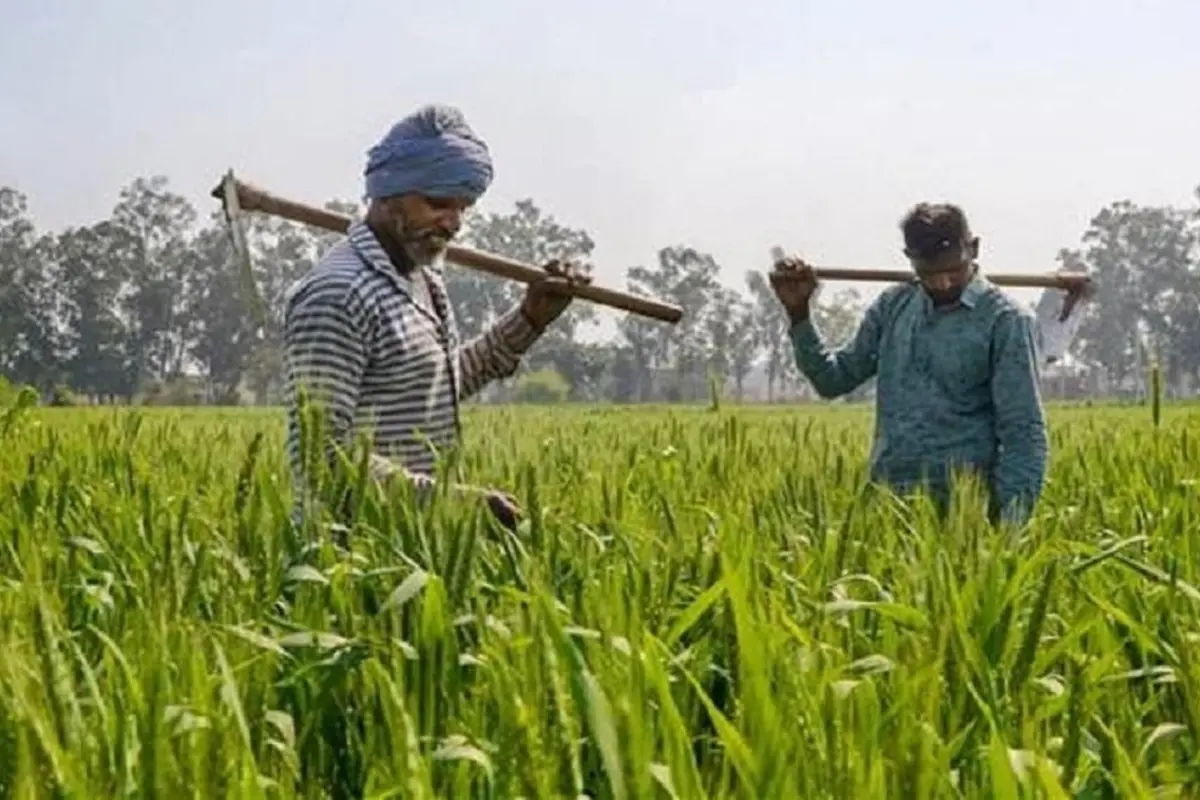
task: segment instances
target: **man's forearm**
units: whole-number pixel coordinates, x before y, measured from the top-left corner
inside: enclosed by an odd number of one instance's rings
[[[1031,424],[1019,435],[1015,435],[1007,440],[1012,443],[1002,447],[995,471],[995,493],[1000,513],[1007,519],[1023,523],[1032,512],[1043,491],[1047,457],[1045,430],[1035,424]]]
[[[384,486],[396,486],[401,485],[412,486],[420,499],[425,499],[438,488],[439,482],[432,475],[412,471],[393,461],[377,454],[370,455],[369,471],[372,479]],[[469,484],[451,483],[445,487],[450,495],[457,498],[472,496],[481,496],[487,493],[487,489]]]
[[[459,358],[461,369],[461,381],[460,398],[465,399],[471,397],[492,381],[510,376],[515,372],[522,356],[541,335],[543,331],[532,324],[520,307],[509,311],[478,338],[460,347]]]
[[[857,388],[874,373],[877,354],[878,329],[874,309],[869,310],[854,338],[846,348],[834,351],[827,347],[815,325],[808,305],[788,310],[789,332],[795,364],[822,398],[835,398],[846,394]]]
[[[411,485],[420,495],[433,490],[437,484],[436,480],[431,476],[411,471],[399,464],[373,452],[369,457],[368,469],[371,478],[382,485],[389,485],[404,484]]]
[[[1013,393],[1002,404],[998,429],[998,454],[994,475],[995,493],[1002,514],[1009,518],[1023,522],[1032,512],[1043,490],[1048,456],[1048,434],[1037,394],[1030,388],[1021,391],[1018,384],[1012,387]]]
[[[996,415],[997,464],[994,470],[995,495],[1002,515],[1015,521],[1025,521],[1042,493],[1048,456],[1048,437],[1044,413],[1041,406],[1032,322],[1027,316],[1014,314],[1001,319],[995,329],[993,347],[996,354],[992,382],[992,397]]]
[[[1034,510],[1040,498],[1041,486],[1027,486],[1013,489],[997,489],[995,496],[997,521],[1002,521],[1020,525],[1028,521]]]

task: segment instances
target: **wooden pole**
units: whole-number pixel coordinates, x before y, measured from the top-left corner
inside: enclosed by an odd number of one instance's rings
[[[250,184],[234,179],[238,204],[242,211],[257,211],[333,232],[345,233],[352,220],[345,215],[278,197]],[[683,315],[683,308],[644,297],[593,285],[573,287],[572,295],[602,305],[673,324],[679,322]],[[452,244],[446,248],[446,259],[462,266],[503,278],[529,284],[543,279],[548,275],[544,269],[471,248]],[[224,197],[223,184],[213,190],[212,195],[220,200]]]
[[[999,286],[1033,288],[1056,288],[1070,291],[1077,287],[1090,282],[1090,276],[1078,273],[1060,272],[1039,274],[1017,273],[1006,273],[984,274],[989,281]],[[814,267],[813,271],[818,279],[875,282],[906,282],[914,279],[915,272],[897,269],[892,270],[827,267]]]

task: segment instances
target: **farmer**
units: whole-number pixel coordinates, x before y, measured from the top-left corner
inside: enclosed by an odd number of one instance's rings
[[[988,488],[992,521],[1025,522],[1042,492],[1049,442],[1039,389],[1034,318],[978,272],[979,239],[972,235],[964,212],[954,205],[922,203],[913,208],[901,222],[904,251],[916,274],[911,282],[888,288],[872,303],[852,340],[839,350],[828,349],[811,320],[810,303],[818,283],[810,266],[795,258],[779,259],[771,277],[773,289],[787,312],[796,363],[821,397],[833,398],[850,393],[872,377],[877,377],[875,437],[870,460],[870,478],[905,493],[925,487],[941,508],[945,509],[953,477],[961,471],[976,473]]]
[[[287,387],[288,453],[301,488],[299,389],[303,388],[325,411],[328,435],[323,448],[331,458],[336,446],[348,451],[357,432],[370,432],[370,472],[377,481],[409,481],[421,493],[432,488],[436,454],[454,446],[460,433],[459,404],[493,381],[513,374],[524,353],[573,300],[562,290],[570,284],[591,282],[585,271],[575,264],[554,262],[545,266],[552,276],[529,287],[522,303],[505,314],[478,339],[462,344],[439,269],[446,247],[459,231],[464,214],[490,186],[494,170],[489,150],[455,107],[428,104],[401,120],[369,152],[365,168],[366,216],[350,225],[346,238],[335,245],[289,291],[284,328]],[[455,485],[456,494],[480,498],[503,525],[512,528],[521,513],[513,499],[499,490]]]

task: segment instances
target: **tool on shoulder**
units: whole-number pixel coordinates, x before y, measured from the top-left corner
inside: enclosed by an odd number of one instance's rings
[[[352,221],[349,217],[328,210],[282,198],[237,179],[230,169],[210,194],[221,201],[230,231],[242,281],[252,317],[260,327],[264,324],[265,307],[254,280],[242,215],[248,212],[261,212],[336,233],[345,233]],[[675,325],[683,318],[683,308],[650,298],[591,284],[572,288],[573,296],[595,303]],[[543,268],[471,248],[453,244],[447,247],[445,255],[447,261],[494,276],[527,284],[535,283],[548,275]]]
[[[1064,359],[1084,317],[1083,306],[1094,295],[1095,285],[1090,275],[1080,272],[1060,271],[1046,273],[1007,273],[987,274],[987,279],[997,286],[1019,288],[1042,288],[1043,292],[1033,309],[1038,331],[1039,356],[1044,367]],[[813,272],[819,281],[907,282],[915,279],[915,273],[910,270],[894,269],[867,269],[836,267],[813,267]],[[783,249],[777,246],[771,249],[772,261],[778,261],[786,255]]]

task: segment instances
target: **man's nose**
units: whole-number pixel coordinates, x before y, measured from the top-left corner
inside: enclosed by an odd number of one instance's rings
[[[452,234],[456,235],[461,227],[462,221],[462,212],[456,209],[447,209],[440,217],[439,222],[441,227]]]

